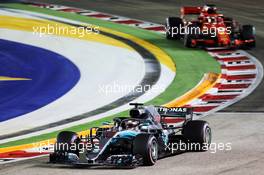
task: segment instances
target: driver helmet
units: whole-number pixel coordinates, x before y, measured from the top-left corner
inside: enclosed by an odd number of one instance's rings
[[[216,8],[214,5],[205,5],[203,8],[203,10],[209,14],[215,14],[217,9]]]
[[[136,129],[137,125],[138,127],[139,121],[135,121],[129,120],[126,125],[126,129]]]

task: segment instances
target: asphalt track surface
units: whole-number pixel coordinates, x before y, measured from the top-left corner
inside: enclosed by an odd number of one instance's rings
[[[160,160],[153,167],[140,167],[130,170],[98,168],[75,168],[67,166],[48,164],[48,158],[46,157],[40,158],[2,165],[0,165],[0,174],[7,175],[26,175],[30,174],[39,175],[59,174],[70,175],[99,175],[112,174],[117,175],[121,174],[132,175],[140,174],[143,175],[178,174],[182,175],[185,174],[219,174],[223,175],[228,174],[235,174],[239,175],[244,174],[263,174],[264,154],[264,128],[263,126],[264,118],[262,114],[256,114],[254,117],[244,113],[245,114],[216,114],[206,118],[206,119],[211,125],[213,133],[213,138],[212,142],[220,145],[220,143],[224,144],[231,143],[231,151],[225,151],[217,150],[216,153],[214,147],[207,152],[194,152],[184,153],[174,156],[165,158]]]
[[[87,9],[133,18],[149,21],[157,23],[164,23],[166,17],[171,16],[179,16],[179,8],[182,6],[204,5],[206,3],[216,4],[223,11],[224,15],[232,17],[242,24],[251,24],[255,26],[257,31],[257,48],[249,52],[260,60],[263,65],[264,63],[264,16],[264,0],[250,0],[252,1],[244,0],[227,0],[223,1],[217,0],[211,0],[207,1],[203,0],[135,0],[132,1],[128,0],[96,0],[98,1],[90,0],[80,0],[76,1],[72,0],[38,0],[35,2],[42,2],[58,4]],[[246,98],[235,104],[223,110],[225,111],[234,112],[264,112],[264,82],[262,82],[256,90],[250,95]]]
[[[232,151],[222,151],[218,150],[215,154],[210,151],[202,153],[198,152],[194,153],[184,153],[176,156],[160,159],[154,167],[140,167],[133,170],[99,169],[78,169],[51,165],[46,163],[48,159],[46,157],[33,160],[29,160],[0,166],[0,174],[24,175],[31,174],[77,174],[75,175],[90,174],[139,174],[143,175],[148,174],[225,174],[262,174],[264,161],[264,129],[263,125],[264,119],[264,115],[260,112],[264,111],[264,83],[262,82],[258,88],[248,97],[226,109],[223,111],[259,112],[260,113],[217,113],[204,119],[210,122],[213,133],[213,143],[232,143]],[[91,0],[82,1],[64,0],[65,1],[56,0],[52,1],[48,0],[42,0],[41,2],[45,2],[54,3],[104,12],[150,21],[158,23],[162,23],[167,16],[171,16],[178,15],[179,7],[183,5],[200,5],[206,3],[213,3],[223,9],[225,15],[232,16],[240,22],[245,24],[250,23],[255,25],[257,29],[257,48],[249,52],[256,56],[263,64],[264,47],[264,43],[260,42],[264,39],[264,2],[260,0],[253,0],[249,1],[245,0],[235,1],[237,0],[219,1],[193,1],[187,0],[169,1],[155,0],[151,1],[143,0],[99,0],[95,1]]]

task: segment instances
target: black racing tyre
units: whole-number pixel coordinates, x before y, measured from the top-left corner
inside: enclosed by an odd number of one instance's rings
[[[155,164],[158,158],[158,143],[156,138],[155,137],[155,136],[147,134],[141,134],[137,135],[133,142],[133,151],[134,155],[138,155],[142,156],[143,160],[143,165],[147,166],[151,166]]]
[[[254,42],[249,43],[248,42],[245,46],[249,48],[254,48],[256,46],[255,37],[255,27],[251,25],[243,25],[241,28],[241,39],[244,40],[254,40]]]
[[[192,42],[193,36],[190,34],[185,34],[184,37],[184,46],[189,48],[193,48],[196,46],[192,44]]]
[[[77,141],[78,141],[78,137],[77,133],[69,131],[63,131],[58,134],[57,139],[55,146],[55,152],[70,152],[78,154],[78,150],[77,149],[75,150],[71,150],[71,146],[74,144],[78,144]]]
[[[200,35],[200,30],[199,30],[200,28],[198,24],[192,24],[187,27],[187,31],[185,31],[184,40],[184,46],[190,48],[194,48],[198,45],[193,44],[192,41],[194,39],[198,39]]]
[[[189,149],[191,149],[193,151],[207,151],[211,143],[212,136],[211,129],[206,121],[198,120],[193,120],[195,121],[190,121],[186,123],[183,127],[182,133],[184,137],[188,140],[189,140]]]
[[[182,36],[180,32],[181,28],[185,27],[184,26],[184,24],[181,18],[177,17],[170,17],[166,18],[165,29],[166,27],[166,38],[169,39],[174,39],[179,40]]]
[[[241,35],[242,39],[247,40],[251,39],[255,39],[255,27],[251,25],[243,25],[241,29]]]

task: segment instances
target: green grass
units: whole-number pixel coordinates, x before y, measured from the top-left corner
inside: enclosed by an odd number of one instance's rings
[[[147,41],[159,47],[169,55],[171,56],[176,65],[176,76],[170,86],[162,94],[147,103],[150,104],[160,105],[172,100],[182,95],[197,85],[205,73],[212,72],[220,73],[220,65],[206,52],[202,50],[196,49],[188,49],[184,47],[181,42],[173,41],[169,41],[161,34],[132,27],[113,23],[92,18],[69,13],[61,12],[18,4],[2,4],[2,6],[19,9],[27,10],[51,15],[79,21],[88,23],[108,28],[135,36]],[[56,136],[59,131],[50,133],[11,142],[0,144],[0,148],[35,142],[51,138]],[[98,126],[104,121],[110,121],[114,116],[108,116],[108,117],[92,122],[86,123],[76,126],[64,129],[65,130],[70,130],[78,132],[86,129],[92,126]],[[116,115],[115,116],[126,116],[127,110]]]

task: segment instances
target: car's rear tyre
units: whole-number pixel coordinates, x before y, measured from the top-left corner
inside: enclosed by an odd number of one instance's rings
[[[62,131],[57,135],[57,139],[55,144],[54,147],[54,153],[51,153],[49,156],[49,162],[54,163],[58,162],[56,161],[60,161],[61,158],[57,156],[60,155],[65,155],[65,153],[73,153],[79,156],[78,143],[78,136],[75,132],[67,131]],[[76,144],[74,148],[76,149],[72,149],[73,144]]]
[[[155,164],[158,158],[158,144],[157,140],[153,135],[145,134],[138,134],[134,140],[133,145],[133,151],[134,155],[138,155],[142,156],[143,160],[143,165],[147,166],[151,166]]]
[[[166,24],[165,22],[166,32],[166,38],[169,39],[174,39],[179,40],[182,36],[180,31],[183,26],[184,28],[184,24],[181,18],[177,17],[170,17],[166,18]],[[175,35],[174,33],[175,31]]]
[[[255,32],[255,27],[251,25],[243,25],[241,28],[241,39],[244,40],[254,40],[254,42],[246,43],[245,46],[247,48],[254,48],[256,46],[255,35],[256,35]]]
[[[206,121],[196,120],[192,121],[190,121],[185,124],[182,131],[183,136],[188,140],[190,145],[187,146],[189,146],[188,148],[192,150],[190,151],[207,151],[211,143],[212,136],[211,129]]]

